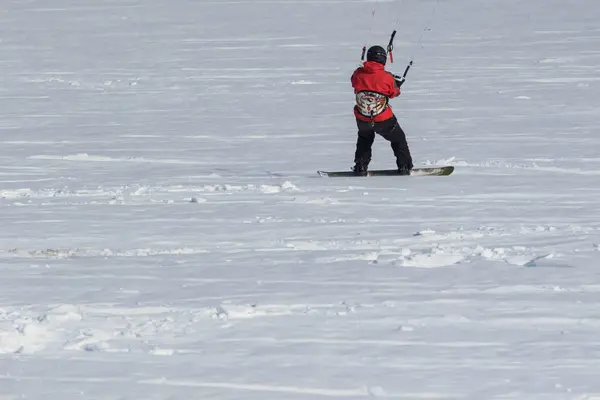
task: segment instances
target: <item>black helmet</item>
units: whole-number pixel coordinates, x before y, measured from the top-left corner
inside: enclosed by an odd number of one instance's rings
[[[370,47],[367,52],[367,61],[372,61],[377,62],[383,65],[385,65],[387,60],[387,55],[386,51],[383,47],[376,45],[371,47]]]

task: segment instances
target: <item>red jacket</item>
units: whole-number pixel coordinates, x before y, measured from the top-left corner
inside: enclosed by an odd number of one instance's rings
[[[379,122],[384,121],[392,117],[393,113],[391,108],[388,104],[389,99],[396,97],[400,95],[400,88],[396,86],[394,78],[392,74],[386,71],[384,65],[371,61],[367,61],[360,67],[355,70],[351,78],[351,82],[356,96],[356,104],[354,108],[354,113],[357,119],[365,121],[370,121]]]

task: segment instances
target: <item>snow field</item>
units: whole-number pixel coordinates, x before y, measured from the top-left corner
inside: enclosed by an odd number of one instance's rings
[[[399,398],[410,399],[600,399],[597,331],[600,319],[597,262],[600,248],[597,71],[600,62],[598,12],[593,0],[472,1],[244,1],[55,1],[51,5],[37,0],[3,4],[0,48],[0,398],[121,399],[323,399]],[[358,63],[363,41],[384,43],[392,29],[398,29],[392,70],[400,72],[412,56],[415,61],[400,99],[392,103],[408,138],[417,165],[455,164],[451,177],[326,179],[316,176],[316,169],[348,169],[352,162],[355,137],[349,76]],[[376,140],[372,169],[393,165],[387,142]],[[376,7],[375,20],[369,33],[370,11]]]

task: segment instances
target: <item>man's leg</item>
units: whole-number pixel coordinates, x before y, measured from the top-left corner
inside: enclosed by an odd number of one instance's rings
[[[413,167],[412,159],[406,137],[395,116],[387,120],[379,123],[375,127],[376,132],[390,142],[393,151],[396,158],[396,163],[399,170],[410,171]]]
[[[358,135],[356,146],[355,159],[354,157],[355,166],[354,170],[357,172],[365,172],[367,169],[372,157],[372,147],[375,137],[375,132],[371,123],[363,121],[357,119]]]

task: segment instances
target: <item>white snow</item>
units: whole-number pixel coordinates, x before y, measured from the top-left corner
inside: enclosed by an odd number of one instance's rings
[[[600,105],[600,8],[595,0],[502,0],[360,1],[334,0],[28,1],[6,0],[0,8],[0,399],[311,399],[340,398],[573,400],[600,399],[600,281]],[[417,166],[454,165],[457,170],[449,177],[322,178],[316,170],[348,170],[352,165],[356,135],[349,78],[359,61],[363,44],[386,44],[393,29],[398,31],[390,70],[399,74],[414,59],[400,98],[391,103],[404,128]],[[371,168],[389,168],[395,164],[388,143],[377,138]]]

